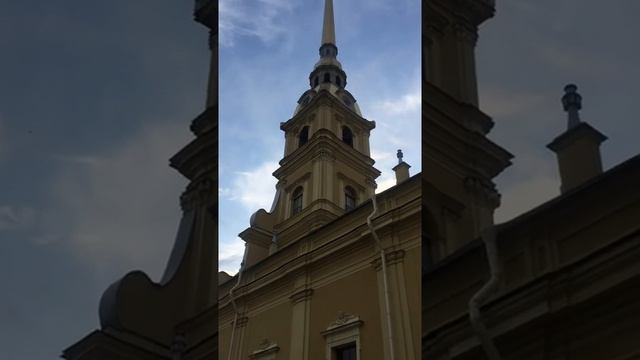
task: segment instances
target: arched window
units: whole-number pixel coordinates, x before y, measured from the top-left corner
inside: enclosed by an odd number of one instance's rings
[[[301,187],[297,187],[293,193],[292,198],[292,215],[296,215],[302,211],[303,197],[303,188]]]
[[[342,129],[342,138],[343,142],[352,147],[353,147],[353,135],[352,131],[346,126],[343,126]]]
[[[319,79],[317,75],[314,80],[314,87],[317,87],[319,83]]]
[[[324,76],[324,80],[325,84],[326,82],[330,82],[330,75],[329,73],[325,73]]]
[[[300,131],[299,136],[298,148],[304,145],[308,142],[308,134],[309,128],[310,127],[306,126]]]
[[[336,76],[336,85],[340,87],[342,86],[341,84],[341,80],[340,76]]]
[[[348,186],[344,188],[345,202],[345,209],[346,211],[350,211],[355,208],[357,199],[356,193],[354,189],[349,186]]]

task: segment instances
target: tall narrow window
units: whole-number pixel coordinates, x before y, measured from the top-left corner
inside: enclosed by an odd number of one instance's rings
[[[356,193],[354,189],[349,186],[347,186],[344,191],[345,199],[345,209],[346,211],[350,211],[355,208],[356,204]]]
[[[333,358],[336,360],[357,360],[356,353],[356,343],[352,342],[344,345],[342,345],[333,349]]]
[[[343,126],[342,129],[342,138],[343,142],[352,147],[353,147],[353,134],[349,128],[345,126]]]
[[[342,86],[341,84],[341,80],[340,76],[336,76],[336,85],[340,87]]]
[[[314,80],[314,87],[317,87],[319,83],[319,79],[317,75]]]
[[[324,80],[325,84],[326,82],[330,82],[330,75],[329,73],[325,73],[324,76]]]
[[[303,197],[303,189],[302,187],[298,187],[293,193],[292,198],[292,215],[296,215],[302,211]]]
[[[304,145],[308,142],[308,136],[309,128],[310,127],[306,126],[300,131],[299,136],[298,148]]]

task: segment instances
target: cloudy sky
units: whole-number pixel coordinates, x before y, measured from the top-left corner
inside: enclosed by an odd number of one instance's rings
[[[324,1],[261,0],[257,1],[223,0],[220,4],[220,244],[219,252],[220,269],[233,274],[238,270],[245,244],[236,235],[248,227],[250,215],[260,208],[270,209],[275,193],[276,180],[272,175],[284,153],[284,134],[279,128],[279,124],[291,118],[299,97],[309,88],[308,77],[319,57],[318,50],[320,43]],[[393,1],[381,0],[335,0],[334,5],[338,56],[348,77],[347,88],[355,97],[365,118],[376,121],[377,126],[371,134],[372,157],[382,174],[378,181],[378,190],[383,190],[396,182],[391,168],[397,164],[396,151],[402,149],[413,173],[420,171],[420,70],[420,2],[416,0]]]
[[[584,99],[581,118],[610,138],[601,146],[604,169],[609,168],[640,152],[640,118],[637,114],[640,74],[640,44],[637,40],[640,26],[635,16],[640,13],[640,1],[622,0],[610,2],[605,6],[600,2],[592,0],[498,0],[496,17],[482,25],[478,45],[477,62],[479,74],[481,108],[494,118],[496,124],[490,137],[515,155],[514,164],[497,179],[502,195],[502,206],[497,213],[497,220],[504,221],[559,194],[559,178],[555,155],[545,146],[567,128],[566,115],[561,105],[564,84],[575,83]]]
[[[178,198],[186,183],[180,175],[168,166],[168,159],[192,138],[188,128],[190,122],[204,107],[208,63],[207,30],[192,20],[192,2],[167,0],[59,1],[3,1],[0,5],[0,282],[0,358],[16,360],[56,359],[63,349],[98,327],[98,301],[106,287],[130,270],[142,269],[158,280],[168,257],[180,216]]]
[[[131,269],[142,269],[158,280],[167,260],[179,219],[178,196],[186,184],[179,174],[168,167],[168,158],[191,139],[188,123],[203,109],[208,65],[207,30],[192,21],[192,1],[144,0],[80,1],[0,1],[0,285],[0,359],[40,360],[57,358],[61,350],[98,327],[98,301],[105,288]],[[503,193],[504,219],[558,193],[555,158],[544,146],[565,128],[565,118],[559,102],[565,82],[577,82],[584,99],[582,117],[611,138],[603,146],[604,163],[607,168],[639,152],[636,103],[640,56],[634,35],[640,33],[640,2],[621,0],[606,5],[594,0],[498,0],[498,16],[482,26],[478,55],[482,108],[497,121],[491,137],[516,155],[515,164],[498,179]],[[290,118],[299,95],[306,89],[308,73],[318,57],[321,1],[223,0],[220,5],[227,17],[221,20],[221,153],[221,211],[221,232],[223,267],[232,271],[238,262],[237,234],[248,226],[248,216],[259,207],[269,207],[273,194],[270,172],[282,155],[283,138],[277,124]],[[395,159],[396,145],[400,142],[415,171],[420,165],[408,133],[419,96],[418,8],[413,0],[335,0],[339,57],[349,77],[348,87],[358,100],[366,118],[378,121],[371,139],[383,186]]]

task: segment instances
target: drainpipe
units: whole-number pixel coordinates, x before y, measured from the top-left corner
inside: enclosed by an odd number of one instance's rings
[[[377,214],[377,208],[375,188],[371,197],[373,206],[373,211],[367,218],[367,224],[376,243],[380,250],[380,254],[382,269],[384,291],[386,319],[388,330],[388,338],[390,353],[390,360],[395,360],[395,352],[393,340],[391,317],[390,300],[390,296],[388,284],[386,262],[386,255],[384,249],[372,223],[372,218]]]
[[[493,338],[487,329],[482,319],[480,308],[497,289],[501,273],[500,265],[499,267],[495,225],[492,225],[481,232],[481,236],[485,246],[490,269],[490,278],[477,293],[475,293],[469,302],[469,315],[471,324],[489,360],[500,360],[501,357],[494,343]]]
[[[236,284],[230,289],[229,293],[230,301],[234,310],[234,318],[233,322],[228,355],[228,360],[232,360],[232,358],[234,347],[234,341],[235,331],[239,314],[239,311],[235,302],[234,292],[239,286],[241,282],[242,274],[244,270],[248,249],[247,245],[246,243],[243,255],[243,259],[240,268],[238,272],[238,278]]]
[[[186,343],[184,333],[181,332],[175,335],[170,348],[171,352],[171,360],[182,360],[186,347]]]

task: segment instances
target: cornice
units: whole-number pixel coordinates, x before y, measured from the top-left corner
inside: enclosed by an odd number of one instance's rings
[[[195,3],[194,20],[200,23],[213,30],[218,28],[218,0],[196,0]]]
[[[592,304],[599,301],[601,310],[608,313],[617,311],[615,307],[610,306],[611,300],[606,300],[612,291],[628,295],[625,289],[637,288],[640,278],[640,269],[636,260],[640,254],[640,248],[638,240],[639,232],[635,233],[615,241],[611,244],[575,262],[549,272],[514,287],[504,288],[483,307],[483,312],[488,320],[495,338],[504,341],[510,336],[521,336],[523,329],[541,321],[559,324],[559,319],[570,317],[588,318],[590,314],[579,309],[595,309]],[[447,352],[453,359],[466,354],[480,345],[471,330],[466,309],[460,309],[459,315],[452,317],[423,333],[423,345],[429,348],[432,353]],[[630,303],[638,303],[634,298],[627,297],[626,301]],[[432,289],[432,293],[437,293],[438,289]],[[430,281],[423,276],[423,281]]]
[[[286,132],[291,130],[299,121],[303,121],[305,119],[312,113],[318,110],[321,106],[325,105],[329,106],[347,119],[351,119],[350,122],[358,128],[369,130],[373,130],[375,127],[375,121],[370,121],[362,117],[349,108],[327,90],[322,89],[314,96],[309,103],[290,119],[280,124],[280,129]]]
[[[363,206],[360,213],[352,212],[336,221],[346,221],[349,216],[359,215],[359,225],[353,228],[353,222],[348,232],[331,236],[322,232],[324,228],[337,226],[335,221],[327,225],[304,238],[312,237],[317,239],[330,237],[332,239],[316,245],[313,249],[302,254],[297,253],[298,247],[288,246],[281,250],[286,260],[276,267],[258,277],[246,276],[252,280],[238,288],[236,302],[251,294],[256,297],[259,291],[272,287],[274,283],[288,279],[290,274],[323,261],[334,261],[333,255],[337,252],[344,253],[346,248],[355,246],[359,244],[370,246],[374,244],[364,218],[370,209]],[[394,225],[400,223],[409,217],[420,214],[421,204],[421,198],[418,193],[413,200],[398,206],[391,207],[374,220],[377,230],[384,233]],[[221,294],[220,301],[221,307],[230,306],[227,294]],[[376,254],[374,252],[362,260],[366,266]],[[399,259],[400,255],[405,253],[401,251],[391,255],[394,259]],[[255,266],[267,266],[268,257],[266,262],[260,263]],[[400,246],[399,251],[403,246],[404,242],[394,246]],[[420,239],[419,229],[415,238]],[[248,269],[247,271],[255,271],[258,269]],[[417,216],[415,221],[421,221]]]
[[[312,295],[313,295],[314,290],[312,289],[305,289],[295,293],[289,297],[292,303],[296,303],[310,300]]]
[[[441,9],[440,13],[451,19],[452,17],[457,22],[463,22],[467,23],[471,26],[476,27],[485,21],[494,16],[495,12],[495,4],[494,0],[430,0],[434,7]]]
[[[309,166],[318,156],[330,154],[331,158],[345,163],[363,174],[375,179],[380,175],[380,171],[373,167],[375,161],[368,156],[350,147],[342,142],[334,133],[327,129],[321,129],[315,132],[307,144],[286,156],[279,162],[280,166],[273,174],[278,180],[284,179],[286,175],[294,172],[298,169],[305,166]]]
[[[400,250],[390,251],[385,253],[385,257],[386,265],[391,266],[403,262],[405,257],[406,251],[402,249],[398,249]],[[380,271],[382,267],[382,260],[380,257],[376,257],[370,264],[376,271]]]

